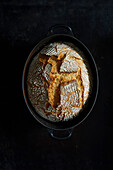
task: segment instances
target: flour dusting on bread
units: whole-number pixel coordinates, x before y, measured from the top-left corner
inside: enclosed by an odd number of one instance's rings
[[[91,84],[90,79],[89,70],[86,59],[83,54],[79,50],[76,46],[75,48],[74,45],[70,43],[64,42],[54,42],[44,47],[34,58],[30,66],[27,79],[28,93],[31,102],[36,111],[43,117],[52,121],[66,121],[73,118],[73,117],[77,116],[82,109],[86,102],[89,96],[90,92],[90,88]]]

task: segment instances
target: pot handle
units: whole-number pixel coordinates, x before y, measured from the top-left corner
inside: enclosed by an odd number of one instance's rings
[[[57,24],[52,26],[51,26],[48,31],[47,36],[49,36],[55,34],[68,34],[72,36],[74,36],[72,29],[72,28],[66,25],[61,24]]]
[[[49,135],[53,138],[59,140],[65,140],[71,137],[72,136],[73,128],[66,130],[58,130],[48,129]]]

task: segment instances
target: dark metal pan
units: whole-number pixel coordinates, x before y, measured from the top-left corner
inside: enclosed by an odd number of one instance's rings
[[[55,25],[49,29],[48,36],[37,44],[34,48],[29,55],[24,68],[22,80],[22,86],[24,98],[26,103],[29,110],[36,120],[40,122],[40,123],[48,128],[53,129],[59,130],[63,130],[72,128],[76,126],[85,120],[86,118],[91,112],[93,108],[97,98],[99,83],[98,73],[96,65],[94,59],[92,55],[86,46],[76,38],[74,36],[72,31],[70,27],[63,25]],[[30,64],[31,64],[32,60],[42,48],[48,44],[54,42],[58,42],[56,41],[69,42],[73,44],[77,47],[83,52],[87,59],[88,63],[90,67],[93,83],[92,90],[91,94],[88,100],[87,104],[81,112],[76,117],[71,120],[62,122],[52,122],[43,118],[36,112],[29,99],[27,89],[27,76]],[[62,31],[66,33],[65,34],[63,33],[57,34],[59,33],[54,33],[56,30],[62,32]]]

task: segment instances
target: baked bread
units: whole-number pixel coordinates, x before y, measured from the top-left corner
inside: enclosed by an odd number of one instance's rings
[[[88,67],[85,58],[81,52],[79,53],[77,48],[75,49],[72,44],[59,42],[57,43],[52,43],[42,49],[38,55],[36,56],[37,60],[35,59],[39,64],[41,68],[40,74],[37,78],[35,77],[33,81],[38,83],[37,80],[38,79],[41,79],[41,83],[40,88],[41,91],[40,96],[36,95],[35,96],[37,103],[34,104],[34,103],[31,96],[35,97],[29,92],[32,88],[33,87],[33,83],[32,82],[29,87],[29,85],[30,77],[29,79],[30,71],[29,71],[28,75],[28,87],[30,90],[28,91],[30,98],[31,102],[35,108],[38,113],[42,116],[53,121],[69,120],[70,119],[79,114],[80,110],[82,109],[88,98],[90,91],[90,81]]]

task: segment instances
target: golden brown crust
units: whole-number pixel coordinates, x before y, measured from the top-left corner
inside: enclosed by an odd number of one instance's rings
[[[82,108],[84,101],[83,97],[84,89],[81,76],[81,71],[80,67],[76,72],[64,72],[60,73],[60,67],[66,55],[66,52],[63,52],[59,54],[58,57],[54,56],[48,56],[44,54],[39,54],[39,61],[43,63],[43,67],[45,67],[47,63],[51,64],[52,66],[50,74],[50,81],[49,83],[45,81],[45,80],[42,75],[42,78],[44,87],[46,83],[47,84],[48,96],[48,103],[53,107],[51,108],[56,109],[57,107],[60,103],[60,96],[61,92],[60,89],[60,85],[65,86],[65,85],[74,81],[76,81],[77,85],[77,89],[79,93],[79,106],[78,106],[75,104],[73,104],[73,107],[80,108]],[[77,58],[74,58],[74,59],[79,61],[77,61],[80,65],[83,61]],[[51,113],[53,114],[59,114],[61,109],[61,107],[58,112]],[[71,95],[76,92],[74,91],[72,92],[70,92],[69,95]],[[65,101],[68,102],[69,97],[68,95],[68,99]],[[67,109],[70,110],[70,108]],[[47,105],[48,107],[48,104]]]
[[[49,86],[48,89],[48,100],[52,107],[55,108],[57,107],[60,101],[60,92],[59,94],[60,86],[60,79],[61,79],[60,75],[55,75],[52,77],[50,76],[51,81]]]
[[[39,53],[38,58],[39,56],[39,61],[43,63],[43,69],[45,67],[49,58],[49,56],[48,55]]]

